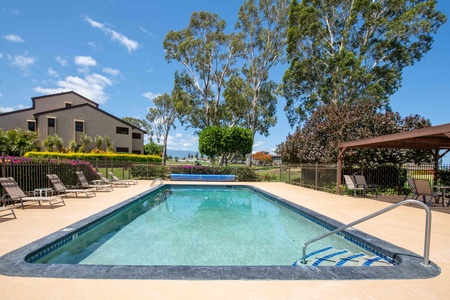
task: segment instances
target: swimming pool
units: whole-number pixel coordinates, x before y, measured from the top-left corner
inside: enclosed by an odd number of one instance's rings
[[[366,252],[373,252],[396,262],[393,267],[329,267],[291,266],[292,262],[299,258],[301,245],[309,238],[299,236],[296,223],[306,222],[310,226],[319,224],[319,232],[335,228],[341,224],[278,197],[249,186],[224,185],[210,187],[166,185],[130,199],[119,205],[84,220],[0,258],[0,272],[5,275],[46,277],[166,279],[317,279],[406,278],[425,278],[435,276],[440,272],[438,266],[420,267],[420,256],[411,253],[353,229],[346,232],[343,237],[336,236],[326,244],[353,250],[357,244]],[[122,238],[132,236],[132,231],[142,231],[143,226],[159,230],[143,237],[139,235],[136,244]],[[176,252],[184,244],[188,256],[164,254]],[[233,245],[234,234],[241,231],[245,234],[237,238],[238,242]],[[279,223],[274,221],[279,214],[286,214]],[[250,222],[243,226],[238,218],[245,219]],[[218,220],[226,223],[214,228]],[[206,221],[198,219],[200,214],[206,216]],[[210,230],[198,232],[201,226]],[[255,244],[255,248],[246,249],[249,244]],[[238,261],[229,260],[241,255]],[[201,249],[206,249],[207,253],[200,253]],[[311,226],[304,231],[312,232]],[[125,252],[116,252],[121,247]],[[325,245],[315,245],[319,249]],[[258,248],[264,248],[261,254]],[[176,213],[174,220],[169,220]],[[155,243],[161,248],[154,248]],[[118,243],[111,247],[113,241]],[[239,197],[233,196],[239,192]],[[125,226],[129,222],[131,227]],[[230,252],[230,257],[225,257]]]

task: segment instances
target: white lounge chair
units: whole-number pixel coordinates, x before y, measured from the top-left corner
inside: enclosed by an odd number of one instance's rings
[[[103,184],[101,183],[89,184],[83,172],[81,171],[77,171],[75,172],[78,177],[80,183],[81,184],[76,187],[80,187],[84,189],[94,189],[97,191],[113,191],[113,188],[111,184]]]
[[[68,192],[69,194],[74,193],[77,198],[79,194],[85,194],[89,199],[89,196],[96,196],[95,191],[95,189],[89,188],[90,189],[85,189],[70,187],[69,188],[64,185],[56,174],[47,174],[47,176],[53,185],[55,189],[58,194],[64,194],[65,197],[67,197]]]
[[[364,175],[354,175],[354,178],[356,187],[361,188],[363,188],[364,196],[367,196],[367,192],[370,191],[375,191],[376,196],[377,198],[377,186],[373,184],[369,184],[367,183]]]
[[[107,184],[111,184],[116,187],[128,187],[131,185],[127,182],[119,182],[121,181],[115,182],[111,181],[104,176],[101,172],[97,172],[98,175],[103,183]]]
[[[12,201],[21,203],[23,210],[24,208],[24,202],[33,201],[38,201],[40,206],[42,202],[48,202],[53,209],[54,204],[62,203],[64,206],[65,204],[64,200],[58,196],[39,196],[34,192],[28,192],[28,195],[21,189],[13,177],[0,177],[0,182],[10,199],[7,199]]]
[[[353,190],[354,196],[355,198],[356,196],[357,189],[358,190],[364,191],[364,187],[358,187],[355,182],[354,177],[353,175],[344,175],[344,180],[348,189],[351,190]]]
[[[111,176],[112,180],[110,180],[114,183],[115,182],[123,182],[127,183],[131,185],[132,184],[137,184],[139,183],[135,180],[130,179],[126,180],[128,179],[123,179],[123,180],[118,178],[113,172],[109,172],[107,173]]]

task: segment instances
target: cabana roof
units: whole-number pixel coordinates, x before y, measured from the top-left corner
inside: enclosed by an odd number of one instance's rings
[[[365,139],[338,143],[339,152],[346,149],[357,148],[383,148],[406,149],[426,149],[435,150],[450,149],[450,123],[441,125],[412,130],[388,135]]]

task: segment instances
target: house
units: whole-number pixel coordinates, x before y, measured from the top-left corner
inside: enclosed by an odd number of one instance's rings
[[[72,91],[36,97],[32,97],[32,107],[28,108],[0,114],[0,128],[4,131],[19,128],[36,132],[41,145],[44,140],[49,136],[56,134],[63,139],[65,148],[72,139],[80,146],[80,137],[83,132],[94,140],[95,136],[99,135],[103,137],[108,136],[112,143],[116,152],[141,154],[143,151],[145,131],[100,109],[98,104]],[[95,148],[95,145],[93,141],[87,149]]]
[[[266,151],[261,151],[256,153],[257,154],[256,157],[260,157],[262,158],[271,156],[270,157],[271,163],[269,164],[276,165],[281,165],[282,163],[281,155],[279,154],[274,153],[270,153]],[[262,160],[257,160],[259,159],[255,158],[255,153],[252,157],[253,164],[256,165],[265,165],[267,164],[266,159]]]

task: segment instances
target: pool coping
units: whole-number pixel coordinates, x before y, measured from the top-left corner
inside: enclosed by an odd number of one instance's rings
[[[393,279],[418,279],[431,278],[440,274],[440,268],[431,261],[429,266],[421,266],[422,256],[384,241],[353,228],[345,232],[357,239],[361,239],[394,258],[398,265],[387,267],[356,267],[300,266],[296,267],[290,266],[124,266],[88,265],[46,264],[34,264],[26,262],[25,258],[30,254],[72,233],[78,229],[83,228],[120,208],[161,187],[159,186],[148,190],[100,212],[77,222],[47,236],[0,257],[0,274],[8,276],[53,278],[117,279],[153,279],[176,280],[330,280]],[[331,226],[342,226],[343,224],[299,205],[250,185],[239,185],[239,187],[247,187],[269,196],[273,200],[283,205],[288,205],[295,211],[307,214],[314,218],[318,218]],[[164,186],[181,186],[177,185],[165,184]]]

